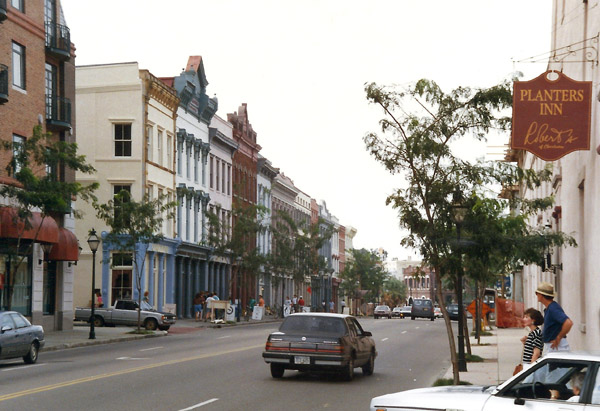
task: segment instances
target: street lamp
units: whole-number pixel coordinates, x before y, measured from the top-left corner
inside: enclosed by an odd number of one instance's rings
[[[95,319],[95,255],[100,243],[100,240],[96,234],[96,230],[92,228],[87,241],[91,251],[93,255],[92,276],[91,299],[91,313],[90,324],[89,339],[95,339],[95,331],[94,327]]]
[[[467,371],[464,346],[464,328],[463,305],[463,274],[462,261],[460,247],[460,231],[468,208],[462,204],[459,200],[461,194],[457,194],[452,205],[452,217],[456,225],[457,233],[457,249],[459,253],[460,263],[457,277],[458,291],[457,289],[458,309],[458,365],[459,371]]]

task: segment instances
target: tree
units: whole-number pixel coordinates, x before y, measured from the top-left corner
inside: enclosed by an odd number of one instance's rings
[[[11,310],[15,275],[27,255],[31,254],[34,243],[37,239],[44,220],[52,216],[59,218],[72,212],[76,218],[81,218],[80,212],[71,209],[72,198],[78,197],[85,201],[95,200],[94,193],[99,183],[93,183],[85,186],[77,182],[66,181],[65,175],[68,170],[89,174],[95,173],[95,169],[86,162],[85,156],[77,154],[77,144],[58,140],[49,133],[43,133],[41,126],[35,126],[31,137],[20,142],[2,141],[2,148],[13,154],[5,169],[15,183],[0,185],[0,196],[17,211],[13,215],[13,223],[19,228],[15,246],[9,248],[10,257],[15,263],[10,265],[6,287],[7,293],[6,309]],[[31,242],[27,242],[23,251],[23,234],[33,228],[31,223],[33,211],[40,211],[41,219]]]
[[[405,283],[399,279],[395,277],[389,277],[384,284],[384,294],[386,295],[386,299],[392,306],[396,306],[403,305],[406,300],[407,294],[407,288]]]
[[[402,174],[405,183],[386,199],[386,203],[398,211],[400,226],[408,230],[408,235],[401,241],[404,246],[418,249],[425,263],[435,269],[438,301],[442,301],[442,278],[451,277],[454,281],[463,266],[462,254],[469,252],[457,240],[456,225],[452,218],[453,200],[457,193],[466,199],[494,184],[510,186],[522,181],[529,186],[536,186],[549,177],[548,173],[522,169],[507,163],[471,163],[460,158],[452,153],[451,144],[466,136],[482,141],[491,130],[504,131],[510,130],[511,119],[504,112],[513,104],[509,81],[487,89],[457,88],[446,94],[434,81],[420,80],[413,86],[400,91],[371,83],[365,86],[368,101],[382,108],[385,116],[380,122],[383,137],[373,132],[363,137],[367,149],[391,174]],[[510,197],[504,204],[504,208],[512,209],[518,205],[526,213],[546,209],[551,203],[551,199],[527,200]],[[442,305],[448,337],[453,368],[454,382],[458,385],[459,377],[453,331],[444,305]],[[467,237],[477,229],[472,222],[471,212],[465,218],[463,237]],[[561,245],[561,239],[544,237],[547,242]],[[462,293],[462,287],[455,282],[457,292]],[[467,203],[467,211],[474,205]]]
[[[123,190],[105,204],[94,203],[98,218],[106,223],[110,230],[104,239],[106,243],[110,244],[118,251],[117,258],[133,259],[135,278],[135,286],[137,293],[139,307],[141,307],[142,295],[142,280],[147,252],[151,244],[157,243],[165,237],[161,231],[164,219],[172,219],[177,202],[167,202],[167,194],[152,199],[146,194],[138,203],[127,190]],[[141,322],[141,312],[138,310],[137,332],[140,332]]]
[[[256,246],[256,235],[265,229],[262,223],[267,212],[264,206],[254,204],[250,205],[235,201],[232,208],[233,225],[231,227],[227,222],[220,219],[219,214],[211,211],[206,212],[209,229],[208,238],[208,245],[214,249],[214,253],[229,258],[235,271],[230,280],[230,290],[233,290],[234,278],[239,290],[238,298],[241,304],[246,302],[241,299],[247,297],[248,292],[246,283],[246,292],[242,293],[244,289],[243,279],[254,282],[265,262],[265,256],[261,255],[260,251]]]
[[[384,289],[384,285],[388,279],[389,275],[383,267],[382,262],[374,250],[370,250],[362,249],[351,249],[352,259],[347,263],[344,271],[340,275],[342,282],[340,286],[345,294],[355,298],[359,291],[367,291],[362,298],[367,301],[372,302],[376,302]]]

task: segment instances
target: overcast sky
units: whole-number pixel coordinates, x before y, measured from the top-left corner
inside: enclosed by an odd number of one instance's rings
[[[313,198],[325,200],[330,210],[343,224],[357,227],[354,247],[371,249],[383,247],[390,257],[404,258],[413,252],[400,248],[401,232],[395,210],[385,206],[385,199],[400,183],[401,177],[390,175],[366,153],[362,139],[367,132],[377,131],[381,112],[366,102],[363,84],[369,82],[406,87],[421,78],[433,79],[447,91],[458,86],[487,87],[497,84],[516,70],[524,72],[526,81],[544,72],[547,65],[517,62],[550,51],[551,2],[546,0],[441,0],[345,1],[309,0],[294,1],[216,0],[62,0],[63,11],[76,49],[76,65],[138,61],[140,67],[159,77],[176,76],[183,70],[190,55],[202,55],[209,85],[207,93],[219,99],[218,115],[225,118],[242,103],[247,103],[250,122],[257,133],[262,154],[294,181],[295,185]],[[480,157],[496,149],[472,143],[469,147],[472,157]]]

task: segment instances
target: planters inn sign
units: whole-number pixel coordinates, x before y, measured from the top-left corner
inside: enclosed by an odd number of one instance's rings
[[[527,150],[543,160],[550,161],[556,160],[576,150],[589,150],[590,138],[591,98],[592,82],[576,81],[559,72],[548,71],[530,81],[520,82],[514,82],[513,105],[513,131],[511,148]]]

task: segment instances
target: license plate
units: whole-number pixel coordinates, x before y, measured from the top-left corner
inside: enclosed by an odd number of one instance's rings
[[[304,364],[309,365],[310,363],[310,357],[306,356],[295,356],[294,359],[294,363],[297,364]]]

